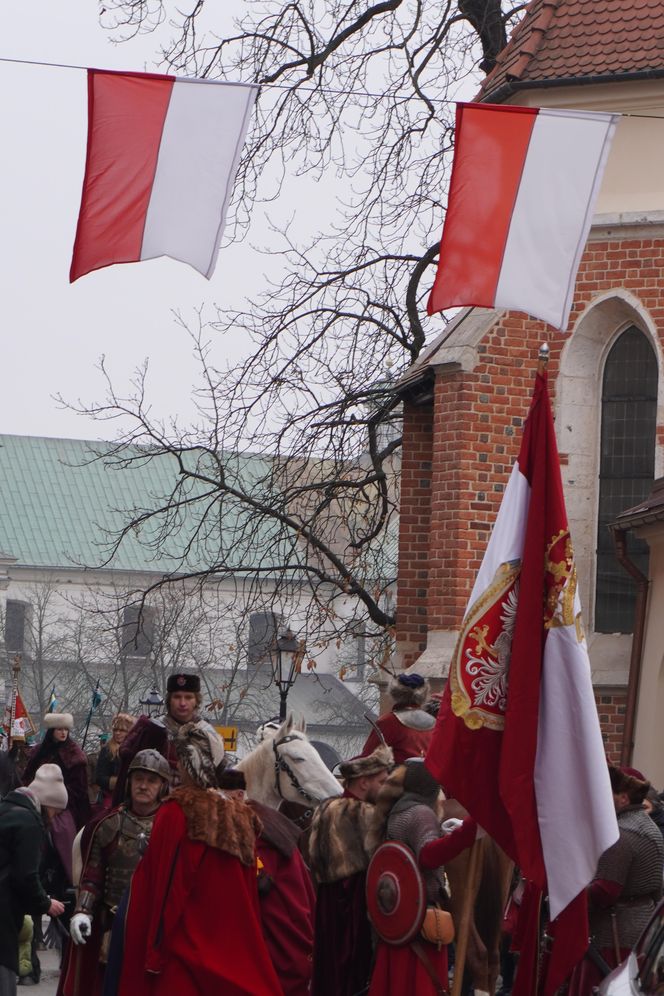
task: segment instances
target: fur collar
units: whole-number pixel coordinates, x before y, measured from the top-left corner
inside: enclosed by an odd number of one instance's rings
[[[309,833],[308,852],[311,873],[316,884],[336,882],[366,870],[370,859],[365,842],[374,808],[372,804],[349,797],[336,797],[325,801],[316,808]]]
[[[255,840],[261,828],[260,820],[244,802],[226,797],[216,790],[205,790],[195,787],[184,787],[178,789],[170,795],[166,806],[172,801],[178,803],[184,812],[187,824],[187,834],[190,839],[223,851],[236,857],[246,866],[255,865]]]

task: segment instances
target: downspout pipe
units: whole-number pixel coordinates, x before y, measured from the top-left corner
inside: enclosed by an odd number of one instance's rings
[[[626,572],[634,579],[636,586],[636,596],[633,637],[632,641],[627,692],[626,711],[620,761],[621,765],[631,765],[634,745],[634,735],[645,633],[645,627],[649,581],[627,554],[627,531],[617,526],[610,526],[617,559]]]

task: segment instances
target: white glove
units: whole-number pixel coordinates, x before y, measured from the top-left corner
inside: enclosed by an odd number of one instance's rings
[[[463,825],[463,820],[458,818],[449,818],[442,823],[442,830],[445,835],[451,833]]]
[[[85,944],[87,939],[91,935],[92,917],[85,913],[77,913],[72,916],[70,923],[70,933],[72,941],[76,944]]]

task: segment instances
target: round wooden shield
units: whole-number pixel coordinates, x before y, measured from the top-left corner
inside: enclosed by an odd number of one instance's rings
[[[381,939],[390,945],[406,945],[420,932],[426,910],[426,893],[423,879],[413,854],[409,848],[398,842],[389,841],[380,846],[373,855],[367,871],[366,882],[366,895],[369,918]]]

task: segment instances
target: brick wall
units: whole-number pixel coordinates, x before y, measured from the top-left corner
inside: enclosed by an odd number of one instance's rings
[[[406,408],[406,432],[403,451],[404,473],[401,504],[400,565],[398,588],[397,640],[406,649],[404,666],[412,664],[423,647],[427,629],[458,629],[520,442],[522,425],[528,411],[540,343],[547,341],[550,347],[549,390],[554,400],[561,350],[567,340],[544,323],[515,312],[506,314],[495,324],[478,347],[479,361],[472,372],[441,370],[436,377],[434,399],[427,410]],[[595,297],[613,288],[625,287],[647,308],[654,321],[664,325],[664,239],[631,239],[589,242],[579,272],[570,328]],[[422,469],[431,460],[431,494],[424,494],[420,484],[427,479]],[[423,545],[427,516],[430,524],[427,573]],[[431,447],[423,439],[424,426],[434,426]],[[664,425],[658,428],[658,438],[664,443]],[[607,727],[607,735],[618,734]],[[561,464],[568,459],[561,453]]]
[[[426,646],[428,626],[427,621],[427,602],[429,586],[428,560],[429,554],[432,452],[433,436],[433,412],[431,404],[418,405],[406,399],[403,414],[403,456],[401,470],[401,511],[399,523],[399,566],[397,624],[399,646],[405,667],[409,667]]]
[[[602,688],[595,690],[595,696],[602,733],[608,760],[613,763],[619,764],[621,759],[622,744],[625,719],[627,694],[625,688]]]

